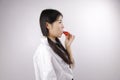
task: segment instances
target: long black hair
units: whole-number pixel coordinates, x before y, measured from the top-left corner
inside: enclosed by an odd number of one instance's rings
[[[62,44],[58,38],[56,38],[56,42],[58,43],[53,42],[48,36],[49,32],[46,26],[46,22],[50,23],[51,24],[55,22],[59,17],[59,16],[63,16],[62,17],[64,16],[57,10],[53,9],[46,9],[42,11],[39,19],[40,26],[43,36],[46,36],[49,44],[53,51],[59,56],[68,64],[72,64],[72,62],[70,58],[70,55],[69,55],[67,50],[64,48]]]

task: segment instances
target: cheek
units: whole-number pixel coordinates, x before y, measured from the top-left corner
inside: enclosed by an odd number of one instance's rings
[[[59,26],[55,26],[54,28],[54,32],[55,30],[56,32],[60,30],[60,27]]]
[[[53,31],[57,34],[61,33],[62,29],[60,25],[54,25],[53,30]]]
[[[59,26],[56,31],[59,33],[61,33],[62,30]]]

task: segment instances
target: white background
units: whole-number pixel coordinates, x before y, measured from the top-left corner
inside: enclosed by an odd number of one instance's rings
[[[41,33],[39,25],[39,16],[42,10],[46,8],[51,8],[59,10],[63,15],[64,16],[63,21],[66,30],[70,32],[75,35],[75,39],[72,45],[72,49],[73,55],[75,59],[76,65],[74,69],[74,74],[75,80],[120,80],[120,5],[120,1],[118,0],[0,0],[0,80],[35,80],[33,63],[32,60],[33,55],[40,41],[40,37]],[[64,36],[62,36],[61,41],[64,42]]]

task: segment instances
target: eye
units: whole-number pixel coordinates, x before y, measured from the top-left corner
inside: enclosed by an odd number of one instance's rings
[[[63,22],[58,22],[61,23]]]
[[[62,23],[62,21],[59,21],[59,23]]]

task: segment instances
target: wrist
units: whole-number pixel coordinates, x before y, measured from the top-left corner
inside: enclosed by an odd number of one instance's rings
[[[65,46],[66,49],[69,50],[72,48],[69,46]]]

